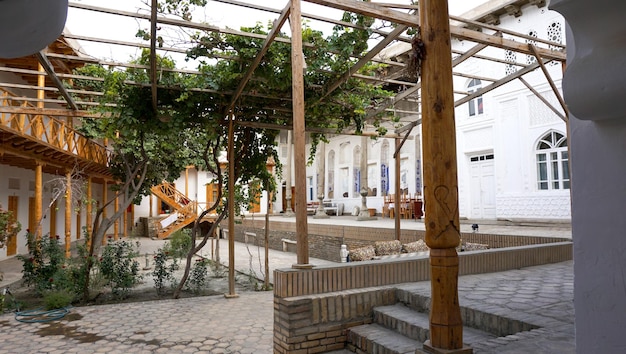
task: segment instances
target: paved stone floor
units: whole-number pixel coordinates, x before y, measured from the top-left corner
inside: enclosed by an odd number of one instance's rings
[[[243,292],[235,300],[219,296],[72,308],[69,314],[60,320],[48,323],[22,323],[15,320],[12,314],[0,315],[0,354],[25,353],[272,353],[273,323],[273,294],[269,292]],[[474,347],[476,353],[525,353],[548,354],[575,353],[574,330],[572,261],[498,273],[464,276],[459,281],[459,298],[462,306],[471,306],[512,318],[519,318],[540,328],[483,343]],[[427,292],[429,282],[410,284]]]
[[[0,316],[0,354],[19,353],[273,353],[273,292],[241,292],[237,298],[228,299],[221,295],[217,296],[72,308],[63,319],[47,323],[19,323],[10,312]],[[459,297],[461,306],[471,306],[537,325],[540,328],[483,343],[475,347],[475,353],[527,353],[546,354],[575,353],[573,297],[573,262],[561,263],[497,273],[464,276],[459,278]],[[245,245],[236,243],[236,268],[248,269],[250,264],[260,262],[254,255],[262,255]],[[289,267],[296,262],[295,254],[271,250],[270,257],[271,269]],[[8,276],[5,282],[19,274],[11,260],[0,262],[0,267]],[[540,231],[533,228],[533,233],[549,235],[567,235],[568,230],[544,228]],[[429,282],[421,282],[410,285],[425,292],[429,291]],[[144,247],[159,247],[159,241],[149,242],[146,238]],[[325,261],[311,259],[311,264],[325,264]],[[523,234],[523,230],[509,230],[509,232]]]

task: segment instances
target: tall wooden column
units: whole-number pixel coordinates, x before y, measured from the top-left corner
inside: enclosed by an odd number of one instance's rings
[[[291,178],[292,174],[291,172],[293,167],[293,156],[292,158],[293,147],[292,140],[293,132],[288,130],[287,135],[287,162],[284,169],[285,171],[285,179],[286,187],[285,192],[286,208],[284,205],[284,216],[289,217],[295,216],[292,207],[292,200],[293,196],[292,191],[292,182]]]
[[[401,139],[396,138],[394,141],[394,146],[395,152],[393,156],[394,158],[394,188],[395,192],[394,197],[394,218],[395,232],[396,240],[400,240],[401,233],[400,218],[401,214],[400,201],[400,195],[401,187],[400,189],[401,157],[400,149],[401,143]]]
[[[228,165],[228,217],[228,239],[229,271],[229,293],[224,295],[227,298],[237,298],[238,296],[235,292],[235,250],[234,246],[235,230],[235,209],[234,205],[235,199],[234,189],[235,185],[235,159],[234,136],[234,124],[235,116],[231,112],[229,115],[228,140],[228,149],[227,153]]]
[[[92,238],[92,210],[93,206],[92,199],[92,181],[91,177],[87,177],[87,190],[86,213],[86,225],[87,239],[87,246],[88,250],[91,246]]]
[[[107,195],[107,183],[106,178],[103,182],[102,191],[102,204],[104,208],[102,214],[102,219],[106,219],[107,215],[106,207],[104,207],[107,201],[108,196]],[[106,246],[107,240],[107,229],[104,233],[101,244]]]
[[[122,237],[126,238],[128,235],[128,208],[124,211],[123,216],[123,230]],[[128,207],[131,208],[132,208],[132,204]],[[151,214],[150,216],[152,216]],[[152,201],[151,202],[152,204]]]
[[[114,223],[114,229],[113,238],[116,242],[119,238],[119,218],[116,218],[115,222]],[[114,213],[116,216],[119,210],[119,197],[117,196],[115,197],[114,206]]]
[[[43,200],[43,170],[42,172],[43,164],[38,161],[35,168],[35,205],[34,212],[35,228],[34,232],[37,240],[41,239],[42,235],[43,207],[42,208]]]
[[[294,153],[295,181],[295,186],[301,191],[296,193],[295,200],[297,248],[297,264],[292,265],[295,268],[310,268],[309,259],[308,229],[307,220],[306,197],[305,189],[306,183],[306,166],[304,100],[304,60],[302,46],[301,0],[291,0],[290,22],[292,35],[291,48],[292,76],[292,98],[293,120]]]
[[[425,224],[426,228],[425,241],[430,248],[431,288],[430,340],[424,343],[424,351],[431,353],[471,353],[472,349],[463,346],[463,329],[458,298],[458,256],[455,248],[460,244],[460,231],[458,207],[458,191],[452,71],[448,5],[447,0],[420,0],[419,9],[421,32],[426,54],[422,62],[422,125],[425,163],[424,176],[426,211]]]
[[[65,222],[64,226],[65,230],[65,257],[70,259],[71,253],[71,231],[72,209],[72,202],[71,204],[72,196],[72,175],[70,170],[66,174],[66,180],[65,203]]]

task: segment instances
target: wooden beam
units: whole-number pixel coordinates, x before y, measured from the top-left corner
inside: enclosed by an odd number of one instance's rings
[[[526,80],[521,77],[517,78],[532,92],[550,109],[565,122],[567,123],[568,121],[567,117],[560,112],[544,97],[531,85]]]
[[[372,111],[367,114],[366,119],[374,116],[383,112],[387,108],[396,102],[400,101],[404,99],[410,95],[418,91],[421,87],[421,81],[414,85],[416,86],[411,87],[400,93],[393,98],[387,100]],[[488,46],[485,44],[477,44],[461,55],[452,61],[452,68],[457,66],[479,52]],[[396,130],[396,134],[400,134],[404,131],[400,127],[401,131]]]
[[[376,132],[363,132],[359,133],[355,130],[351,129],[344,129],[340,131],[330,128],[317,128],[308,126],[310,127],[306,127],[305,131],[309,133],[316,133],[338,135],[363,136],[387,138],[402,138],[402,136],[397,134],[387,133],[389,134],[380,135]],[[293,126],[288,124],[282,125],[283,124],[267,123],[255,122],[237,121],[236,124],[240,126],[244,126],[248,127],[261,129],[284,130],[292,130]]]
[[[452,64],[453,68],[476,54],[482,50],[487,47],[487,45],[483,43],[479,43],[474,46],[458,57],[453,59]]]
[[[99,118],[102,116],[98,113],[95,113],[83,110],[54,109],[50,108],[21,107],[11,106],[0,106],[0,113],[19,114],[27,114],[48,116],[75,117],[95,118]]]
[[[402,33],[408,28],[404,25],[398,25],[391,33],[382,40],[373,48],[367,53],[356,63],[337,80],[330,85],[329,86],[323,96],[319,100],[318,102],[323,100],[325,98],[342,84],[349,80],[352,75],[356,73],[360,69],[373,59],[378,53],[384,49],[394,40]]]
[[[492,30],[497,32],[504,33],[516,37],[537,42],[556,47],[560,47],[565,51],[565,45],[561,43],[550,41],[535,37],[522,33],[509,30],[502,28],[498,26],[490,25],[485,23],[463,18],[461,17],[451,15],[450,18],[452,20],[461,22],[475,26],[479,28],[483,28]]]
[[[270,46],[276,37],[280,32],[280,30],[288,18],[291,10],[291,1],[289,1],[281,13],[279,17],[274,23],[270,32],[265,39],[258,54],[257,54],[244,75],[241,79],[231,99],[228,109],[228,111],[232,111],[236,102],[239,98],[243,91],[243,90],[251,78],[254,72],[269,49]]]
[[[450,26],[451,36],[458,39],[467,40],[474,42],[486,44],[497,48],[506,49],[529,55],[534,55],[526,43],[517,42],[510,39],[505,39],[500,36],[494,35],[486,34],[458,26]],[[566,61],[566,53],[543,48],[537,48],[537,52],[542,58],[546,59],[562,61]]]
[[[542,71],[559,102],[567,118],[569,114],[568,108],[561,94],[553,80],[550,74],[541,59],[540,55],[536,46],[532,44],[528,44],[528,45],[540,66]]]
[[[387,99],[383,103],[379,104],[377,108],[368,112],[365,119],[367,120],[385,111],[388,107],[392,106],[396,102],[400,101],[412,94],[418,91],[421,87],[421,81],[413,86],[408,88],[395,96]]]
[[[507,76],[502,79],[495,82],[476,91],[471,94],[464,97],[460,99],[455,102],[455,108],[469,101],[505,84],[526,74],[538,68],[540,63],[536,62],[518,71]]]
[[[397,24],[401,24],[410,27],[415,27],[419,25],[419,21],[416,16],[390,9],[388,7],[379,5],[375,3],[351,0],[306,0],[304,1],[338,9],[358,13],[367,16],[389,21]]]
[[[71,95],[65,87],[61,81],[56,75],[53,67],[43,51],[40,51],[35,54],[39,62],[42,66],[53,83],[67,102],[67,103],[73,110],[77,110],[78,108]]]

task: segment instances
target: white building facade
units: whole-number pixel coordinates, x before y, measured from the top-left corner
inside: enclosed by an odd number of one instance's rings
[[[520,77],[536,92],[530,89],[520,80],[514,80],[458,106],[455,110],[460,218],[471,219],[568,222],[570,218],[570,188],[567,128],[560,103],[543,71],[537,69]],[[317,202],[322,177],[324,199],[345,204],[345,213],[351,213],[355,206],[361,206],[360,190],[361,184],[360,175],[366,172],[368,192],[367,205],[381,214],[384,194],[395,194],[397,189],[411,195],[423,195],[421,139],[421,124],[413,129],[400,151],[400,185],[396,188],[395,181],[396,162],[393,157],[396,139],[380,138],[374,140],[357,136],[331,136],[329,143],[324,146],[324,175],[320,177],[317,166],[320,155],[307,169],[307,201]],[[523,68],[512,63],[533,64],[536,58],[493,47],[488,47],[453,70],[467,74],[454,76],[455,101],[464,96],[458,92],[471,93]],[[559,43],[565,42],[565,27],[563,17],[543,4],[526,3],[518,16],[505,14],[499,17],[499,28],[528,35],[527,43],[533,43],[532,38],[540,38]],[[560,63],[546,63],[545,67],[557,90],[561,90],[562,67]],[[463,52],[473,47],[475,42],[452,40],[452,48]],[[286,132],[282,132],[280,144],[281,162],[287,166]],[[361,171],[360,155],[367,151],[367,171]],[[480,55],[501,59],[499,63],[479,59]]]

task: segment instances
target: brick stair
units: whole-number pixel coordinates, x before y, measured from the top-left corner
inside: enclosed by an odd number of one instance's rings
[[[415,353],[417,349],[422,348],[422,343],[428,339],[429,333],[429,319],[427,313],[417,311],[401,303],[395,305],[376,307],[373,312],[373,323],[350,328],[347,339],[348,343],[347,348],[353,352],[360,353],[393,354]],[[493,334],[465,326],[463,338],[465,343],[471,344],[490,340],[497,337]]]

